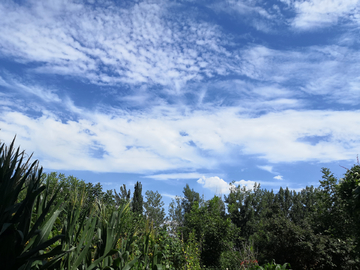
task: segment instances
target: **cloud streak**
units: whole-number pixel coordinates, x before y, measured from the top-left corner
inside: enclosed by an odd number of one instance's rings
[[[163,174],[149,175],[144,177],[149,178],[157,180],[173,180],[192,179],[196,179],[202,176],[200,175],[202,174],[192,172],[188,173],[177,173],[167,174]]]
[[[211,113],[204,111],[196,111],[185,116],[159,115],[156,111],[145,118],[142,114],[126,113],[111,115],[83,110],[81,117],[77,120],[62,121],[53,114],[44,114],[40,117],[35,118],[11,110],[3,111],[0,121],[2,137],[9,142],[14,134],[18,134],[18,140],[25,148],[36,153],[43,165],[50,169],[61,169],[127,172],[153,172],[178,168],[194,170],[218,167],[222,164],[230,161],[233,154],[254,155],[270,163],[306,161],[312,160],[322,162],[351,159],[360,151],[360,133],[352,126],[359,126],[360,111],[294,111],[290,110],[277,113],[271,113],[254,118],[245,115],[239,116],[235,108],[214,109]],[[170,175],[149,176],[164,179],[174,177]],[[321,138],[316,142],[309,140],[314,136]]]

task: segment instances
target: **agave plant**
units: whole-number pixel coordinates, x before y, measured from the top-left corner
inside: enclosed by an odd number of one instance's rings
[[[150,232],[145,236],[143,254],[134,256],[131,247],[135,240],[135,234],[120,240],[126,220],[124,216],[129,212],[129,203],[116,210],[112,211],[108,220],[103,210],[103,204],[99,203],[99,212],[89,208],[89,215],[82,212],[82,203],[87,195],[79,190],[74,190],[74,201],[67,203],[64,210],[61,200],[56,200],[56,196],[61,190],[62,184],[50,190],[48,182],[44,184],[42,180],[42,169],[38,165],[38,161],[30,162],[31,156],[25,159],[25,152],[14,148],[15,138],[8,148],[4,143],[0,145],[0,261],[2,270],[28,269],[47,270],[55,270],[59,269],[74,270],[80,269],[89,270],[95,269],[100,270],[104,269],[127,270],[134,268],[141,258],[145,262],[139,264],[147,269],[161,269],[160,260],[162,255],[155,244],[152,260],[148,256],[150,242],[149,240]],[[63,210],[64,218],[61,233],[52,237],[54,224]]]
[[[122,239],[120,248],[116,247],[124,226],[123,216],[128,212],[129,204],[126,205],[112,212],[108,220],[106,217],[103,203],[97,202],[98,209],[90,208],[88,215],[83,215],[82,209],[86,193],[82,193],[81,188],[78,190],[76,186],[72,192],[74,196],[70,195],[71,199],[64,210],[67,219],[63,221],[63,226],[61,230],[64,236],[60,243],[56,248],[64,253],[55,257],[50,261],[43,265],[38,269],[54,270],[58,269],[75,270],[79,269],[88,270],[96,269],[97,270],[107,269],[120,270],[126,270],[131,269],[139,257],[131,258],[131,244],[134,240],[134,236],[127,239]],[[76,197],[75,194],[82,194]]]
[[[42,168],[39,168],[37,160],[30,164],[31,156],[25,159],[25,152],[14,148],[15,137],[8,148],[3,142],[0,146],[0,253],[1,269],[5,270],[16,269],[29,269],[36,264],[41,264],[43,260],[48,260],[54,256],[62,253],[62,251],[54,250],[48,252],[44,252],[48,247],[63,237],[63,235],[58,235],[50,239],[49,236],[54,223],[60,212],[59,205],[53,206],[56,195],[50,198],[46,189],[41,180]]]

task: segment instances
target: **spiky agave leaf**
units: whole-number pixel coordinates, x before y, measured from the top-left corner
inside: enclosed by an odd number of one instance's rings
[[[30,162],[31,156],[25,159],[25,151],[20,152],[19,146],[15,151],[14,145],[15,137],[8,148],[3,142],[0,146],[0,260],[2,265],[2,269],[29,269],[42,251],[62,237],[61,235],[51,239],[48,239],[52,226],[60,211],[52,207],[55,197],[49,200],[46,196],[40,198],[40,194],[44,191],[45,187],[41,182],[42,168],[38,168],[38,161]],[[38,215],[34,214],[34,207],[36,203],[43,211]],[[30,225],[33,220],[34,225]]]

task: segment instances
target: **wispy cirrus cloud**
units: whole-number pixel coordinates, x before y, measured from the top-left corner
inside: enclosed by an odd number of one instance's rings
[[[359,70],[360,72],[359,57],[357,51],[346,47],[332,45],[322,47],[312,46],[305,49],[281,51],[272,49],[262,46],[251,47],[247,51],[243,53],[245,62],[242,68],[243,73],[253,79],[268,83],[277,84],[286,89],[291,85],[292,93],[296,94],[306,93],[306,94],[323,96],[328,100],[339,103],[358,104],[358,99],[353,97],[359,97]]]
[[[295,9],[296,15],[292,22],[293,27],[304,30],[308,30],[330,26],[334,25],[340,20],[357,21],[359,12],[360,4],[359,0],[344,0],[340,1],[318,0],[308,0],[306,1],[283,1],[289,3]]]
[[[35,83],[30,84],[27,82],[24,83],[20,78],[15,77],[8,74],[2,75],[4,76],[3,78],[0,72],[0,86],[4,87],[6,89],[16,92],[20,93],[23,95],[28,95],[35,96],[40,99],[46,102],[60,102],[61,100],[57,94],[56,95],[56,90],[52,90],[48,88],[47,89],[41,86],[42,85],[33,84]]]
[[[237,13],[237,19],[248,21],[257,31],[277,33],[279,26],[291,28],[289,30],[313,31],[332,26],[339,23],[348,24],[358,24],[360,20],[359,12],[360,4],[359,0],[345,0],[341,1],[319,0],[294,0],[264,1],[260,0],[254,1],[226,0],[228,1],[219,1],[215,4],[210,5],[215,10],[232,14]]]
[[[262,170],[268,171],[269,172],[273,174],[278,174],[272,178],[278,180],[283,180],[283,176],[273,170],[273,166],[269,165],[264,165],[262,166],[258,165],[257,167]]]
[[[145,178],[149,178],[157,180],[173,180],[192,179],[196,179],[202,176],[200,173],[192,172],[188,172],[190,173],[177,173],[165,174],[161,174],[149,175],[145,176]]]
[[[234,17],[234,24],[238,20],[245,21],[255,29],[258,31],[268,33],[273,33],[277,32],[277,28],[281,25],[283,26],[286,22],[284,21],[284,17],[278,5],[280,3],[269,4],[264,1],[232,0],[228,0],[224,1],[215,1],[215,3],[207,5],[216,12],[220,12],[224,13],[229,14]]]
[[[148,104],[149,100],[154,100],[157,106],[161,101],[146,89],[150,87],[158,87],[164,91],[167,100],[171,95],[199,93],[200,103],[210,102],[216,98],[218,105],[229,105],[220,101],[229,96],[234,81],[227,76],[245,76],[245,86],[238,85],[239,92],[248,89],[254,106],[272,109],[284,109],[304,107],[308,95],[320,95],[332,102],[354,104],[359,100],[359,58],[357,51],[346,46],[335,45],[279,50],[246,42],[240,46],[232,41],[232,36],[226,35],[214,24],[188,16],[181,15],[174,17],[171,9],[172,4],[166,1],[156,3],[145,1],[127,6],[117,6],[110,4],[108,8],[95,7],[81,2],[76,3],[69,1],[55,1],[53,6],[35,0],[22,7],[11,1],[0,4],[0,15],[7,19],[1,21],[0,46],[2,55],[10,56],[20,62],[30,63],[28,69],[44,74],[52,73],[69,76],[95,84],[121,86],[127,85],[136,86],[134,92],[128,96],[120,95],[119,90],[113,91],[113,95],[124,101],[138,105]],[[262,2],[251,2],[229,1],[228,6],[246,5],[248,9],[241,9],[246,13],[257,13],[270,20],[274,16],[259,7]],[[219,91],[213,87],[220,95],[206,96],[211,90],[199,91],[200,86],[210,81],[209,85],[221,87],[218,81],[222,81],[224,87]],[[247,103],[242,94],[230,102]],[[350,2],[343,9],[352,6]],[[146,91],[138,91],[142,86]],[[35,93],[38,89],[28,89]],[[260,95],[261,100],[253,98]],[[299,95],[303,95],[303,99],[298,99]]]
[[[172,195],[167,193],[165,193],[160,194],[164,197],[166,197],[171,199],[175,199],[179,196],[176,195]]]
[[[36,1],[31,1],[25,6],[20,6],[12,2],[8,2],[0,4],[0,17],[7,18],[1,21],[0,45],[3,55],[11,56],[18,61],[35,63],[34,70],[43,73],[51,73],[74,76],[88,80],[92,83],[115,85],[119,83],[136,84],[157,84],[178,91],[189,81],[212,77],[219,74],[225,75],[236,70],[236,64],[229,53],[222,44],[221,34],[215,26],[188,18],[182,17],[178,19],[167,12],[168,2],[164,1],[156,3],[146,1],[138,3],[126,8],[117,7],[113,3],[107,8],[95,9],[90,5],[75,3],[71,1],[55,1],[54,5]]]

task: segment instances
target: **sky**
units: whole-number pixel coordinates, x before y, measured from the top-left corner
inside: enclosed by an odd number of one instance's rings
[[[0,5],[0,140],[9,144],[16,134],[16,144],[40,161],[46,172],[56,171],[94,183],[100,182],[104,189],[119,189],[123,183],[132,189],[137,180],[142,183],[144,194],[146,190],[159,191],[167,205],[174,196],[181,196],[186,184],[209,200],[215,195],[228,195],[230,182],[250,188],[257,182],[262,188],[278,190],[280,186],[298,191],[309,185],[319,186],[322,166],[328,168],[339,178],[355,163],[360,150],[360,0],[185,0],[105,1],[59,0],[45,1],[1,0]]]

